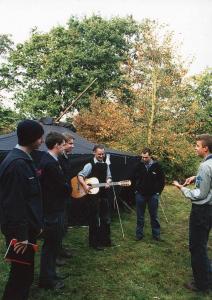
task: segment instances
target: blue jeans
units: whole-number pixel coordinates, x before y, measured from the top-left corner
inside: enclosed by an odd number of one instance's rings
[[[137,192],[135,197],[136,199],[137,220],[136,235],[137,238],[142,238],[143,236],[144,219],[145,215],[146,205],[148,206],[148,209],[150,217],[152,230],[152,236],[155,237],[159,237],[160,235],[160,226],[158,216],[158,214],[159,194],[154,194],[150,196],[144,196]]]
[[[189,246],[191,257],[191,263],[193,274],[194,280],[197,287],[201,290],[205,290],[212,287],[212,271],[210,262],[208,257],[207,250],[207,245],[210,231],[212,227],[212,206],[208,205],[197,205],[193,204],[190,216],[189,231]]]
[[[40,282],[47,284],[51,284],[55,279],[57,275],[56,272],[56,259],[58,255],[61,248],[62,241],[64,230],[64,212],[56,212],[58,213],[50,214],[44,217],[44,231],[46,228],[46,232],[44,236],[44,241],[41,252],[40,275]]]

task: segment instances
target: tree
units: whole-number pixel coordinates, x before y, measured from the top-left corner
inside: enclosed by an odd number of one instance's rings
[[[74,124],[80,134],[88,139],[92,142],[97,143],[102,143],[106,145],[117,149],[124,150],[128,150],[128,145],[122,143],[122,139],[126,136],[130,135],[134,131],[133,125],[129,117],[129,109],[125,106],[118,103],[109,101],[105,102],[105,100],[99,98],[93,97],[91,101],[90,109],[82,109],[78,115],[74,119]]]
[[[39,33],[37,29],[33,29],[30,39],[24,43],[18,45],[9,58],[10,68],[16,81],[14,83],[15,98],[18,107],[25,115],[36,117],[49,114],[53,117],[58,116],[60,112],[64,110],[72,99],[76,97],[94,78],[98,79],[88,92],[76,105],[77,108],[84,107],[89,107],[89,95],[93,93],[99,96],[105,95],[107,90],[119,85],[121,74],[119,66],[121,62],[125,61],[130,47],[129,40],[135,31],[135,22],[130,18],[115,18],[110,20],[106,20],[98,16],[94,16],[80,20],[74,17],[70,19],[65,27],[59,26],[55,27],[48,33]]]
[[[154,21],[146,20],[140,24],[139,33],[135,39],[134,48],[131,54],[131,58],[125,66],[126,73],[132,80],[132,89],[137,100],[135,106],[137,110],[142,112],[140,120],[141,126],[146,126],[146,132],[147,144],[151,146],[154,139],[154,133],[158,126],[159,128],[164,117],[167,118],[167,113],[173,109],[172,105],[181,90],[181,84],[186,71],[186,70],[177,54],[173,40],[173,33],[169,31],[165,25],[161,25]]]
[[[198,107],[195,114],[196,120],[196,128],[195,133],[204,133],[206,132],[211,133],[212,131],[212,69],[206,69],[205,71],[198,75],[192,77],[193,95],[194,93],[194,102],[195,100]]]

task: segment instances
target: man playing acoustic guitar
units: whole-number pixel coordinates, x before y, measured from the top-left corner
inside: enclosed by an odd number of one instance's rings
[[[78,174],[78,179],[80,183],[85,191],[87,195],[89,203],[89,246],[97,250],[103,250],[103,247],[111,247],[110,226],[110,207],[109,200],[107,196],[107,190],[110,186],[111,178],[111,174],[109,166],[104,160],[105,156],[105,149],[103,145],[95,145],[93,149],[94,155],[93,159],[88,163],[84,167]],[[99,194],[93,195],[89,194],[90,189],[91,191],[91,186],[87,185],[85,181],[86,178],[90,178],[92,177],[96,177],[100,183],[106,183],[106,187],[100,188]]]

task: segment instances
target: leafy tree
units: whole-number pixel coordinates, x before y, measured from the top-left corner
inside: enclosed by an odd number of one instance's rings
[[[94,78],[98,78],[96,82],[83,98],[76,104],[77,108],[84,107],[89,107],[89,94],[95,93],[98,96],[106,95],[107,90],[119,85],[121,76],[120,63],[125,61],[130,47],[129,38],[134,34],[136,26],[134,21],[130,18],[115,18],[110,20],[106,20],[98,16],[94,16],[80,20],[74,17],[70,18],[66,27],[58,26],[47,33],[39,33],[37,29],[33,29],[30,39],[24,43],[18,45],[11,55],[9,61],[15,80],[14,84],[15,98],[17,103],[17,107],[26,115],[36,117],[49,114],[53,117],[58,116],[60,112],[64,110],[73,98],[75,98]]]
[[[195,133],[202,133],[206,132],[211,133],[212,131],[212,69],[207,69],[201,74],[197,75],[192,78],[194,98],[194,103],[196,100],[196,105],[197,109],[196,110],[195,115],[196,121],[195,119],[196,128]]]
[[[147,143],[148,145],[152,145],[154,138],[154,133],[157,128],[160,127],[163,120],[170,116],[171,111],[173,111],[173,103],[179,101],[178,95],[182,89],[182,79],[186,72],[186,70],[177,54],[177,51],[174,46],[173,37],[173,33],[169,31],[165,25],[161,25],[154,21],[146,20],[140,24],[139,33],[135,41],[131,57],[125,67],[126,73],[132,80],[132,88],[137,100],[135,105],[136,111],[141,111],[141,115],[137,121],[138,125],[145,126]]]
[[[104,100],[99,98],[93,97],[91,101],[90,109],[82,109],[78,115],[74,119],[74,124],[81,135],[87,138],[91,141],[95,143],[102,143],[108,146],[122,150],[127,150],[128,146],[120,141],[122,141],[126,135],[130,135],[133,131],[133,125],[129,117],[129,109],[125,106],[118,103],[109,101],[105,102]]]

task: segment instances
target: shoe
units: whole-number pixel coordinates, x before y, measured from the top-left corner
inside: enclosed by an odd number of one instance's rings
[[[97,251],[104,251],[105,250],[104,247],[100,246],[90,246],[90,248],[92,248]]]
[[[160,237],[161,236],[153,236],[153,239],[156,241],[162,241]]]
[[[60,257],[65,258],[72,258],[73,256],[73,254],[71,253],[72,252],[66,249],[62,248],[60,252]]]
[[[58,267],[63,266],[66,264],[65,260],[62,258],[58,257],[56,260],[56,264]]]
[[[196,292],[209,293],[210,291],[209,287],[208,289],[200,289],[196,286],[194,282],[192,281],[193,282],[185,283],[184,286],[185,288],[193,292]]]
[[[67,273],[68,274],[64,274],[56,275],[55,280],[63,280],[69,277],[71,275]]]
[[[60,280],[55,280],[51,282],[46,283],[48,282],[39,282],[39,288],[48,289],[55,290],[64,288],[64,283]]]
[[[139,241],[143,239],[143,236],[139,237],[136,236],[135,239],[135,241]]]
[[[99,246],[104,248],[105,247],[115,247],[116,245],[116,244],[110,241],[108,242],[103,242],[99,244]]]

